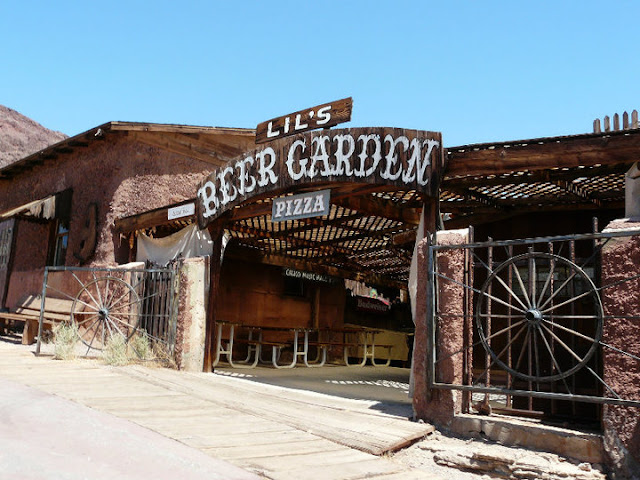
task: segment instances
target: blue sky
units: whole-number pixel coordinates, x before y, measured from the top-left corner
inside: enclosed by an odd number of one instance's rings
[[[637,45],[640,2],[552,1],[277,1],[127,1],[89,2],[21,0],[0,5],[0,104],[13,108],[49,128],[73,135],[105,122],[117,120],[253,128],[261,121],[351,95],[354,103],[351,127],[386,126],[442,131],[445,146],[590,132],[595,118],[640,108],[640,56]]]

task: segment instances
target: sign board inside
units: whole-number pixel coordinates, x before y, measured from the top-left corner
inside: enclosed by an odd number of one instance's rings
[[[362,311],[379,314],[384,314],[388,313],[391,309],[390,305],[386,302],[378,298],[361,296],[356,296],[356,309]]]
[[[335,283],[337,279],[328,275],[318,273],[302,271],[291,268],[283,268],[283,275],[286,277],[294,278],[311,281],[330,284]]]
[[[352,109],[352,97],[321,105],[270,120],[259,124],[256,128],[256,144],[267,142],[279,138],[319,128],[327,128],[342,123],[350,121]]]
[[[193,215],[195,212],[195,203],[190,203],[174,207],[168,209],[168,220],[180,218]]]
[[[300,219],[328,215],[330,210],[330,190],[322,190],[322,191],[303,193],[303,194],[281,197],[273,199],[272,208],[272,222]]]

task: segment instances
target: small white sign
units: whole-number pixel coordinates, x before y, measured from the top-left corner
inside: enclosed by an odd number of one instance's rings
[[[195,203],[191,203],[168,209],[168,219],[170,220],[184,217],[196,214],[195,213]]]
[[[320,191],[312,192],[297,195],[275,198],[272,205],[272,221],[275,222],[328,215],[330,210],[330,190],[324,190]]]

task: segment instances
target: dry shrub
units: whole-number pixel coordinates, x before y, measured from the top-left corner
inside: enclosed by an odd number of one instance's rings
[[[132,353],[136,356],[134,358],[132,354],[133,360],[138,359],[143,361],[151,359],[153,355],[151,343],[149,337],[145,331],[136,333],[129,341]]]
[[[68,360],[76,357],[76,345],[79,339],[76,325],[72,323],[61,323],[55,327],[53,331],[54,339],[54,358],[60,360]]]
[[[118,334],[114,335],[111,335],[107,342],[105,347],[102,352],[102,361],[108,365],[117,366],[127,365],[129,362],[127,342],[124,336]]]

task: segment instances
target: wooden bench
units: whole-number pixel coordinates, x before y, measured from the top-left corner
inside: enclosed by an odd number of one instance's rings
[[[12,321],[23,322],[22,344],[27,345],[33,344],[38,333],[42,302],[41,296],[28,296],[15,310],[8,312],[0,312],[0,319]],[[56,324],[71,320],[71,310],[73,302],[70,300],[51,298],[47,297],[45,300],[45,308],[43,318],[43,329],[51,330]]]

